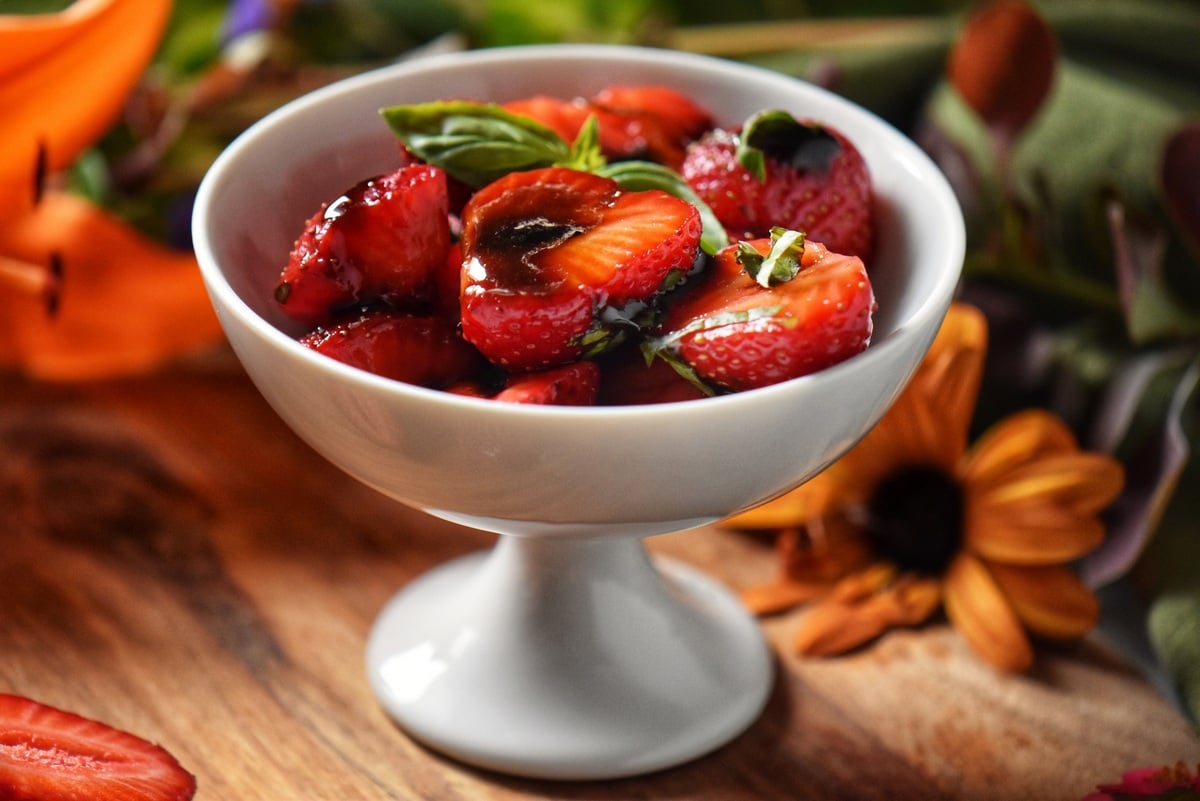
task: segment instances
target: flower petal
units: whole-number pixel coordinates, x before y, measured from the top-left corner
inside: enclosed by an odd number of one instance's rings
[[[1069,639],[1083,636],[1095,626],[1100,612],[1098,599],[1070,569],[1062,566],[1017,567],[990,563],[989,569],[1019,618],[1030,631],[1047,637]]]
[[[903,576],[891,582],[896,570],[891,566],[880,564],[840,582],[827,599],[817,604],[802,620],[792,641],[797,652],[814,656],[825,656],[843,653],[866,643],[893,627],[918,625],[928,619],[941,603],[941,592],[937,580]]]
[[[49,264],[54,257],[61,260],[64,270],[58,313],[51,318],[42,305],[23,293],[0,293],[0,364],[18,366],[39,377],[64,380],[87,379],[148,368],[170,357],[221,341],[221,330],[211,307],[192,254],[168,250],[83,199],[64,193],[49,193],[33,212],[0,223],[0,252],[34,264]]]
[[[1011,671],[1024,671],[1031,666],[1033,659],[1032,647],[1015,612],[984,563],[970,554],[960,553],[954,558],[943,579],[945,610],[952,624],[983,659],[1000,669]]]
[[[1096,517],[1077,514],[1067,509],[1044,505],[1015,506],[1005,509],[974,503],[968,493],[965,515],[964,542],[966,549],[991,561],[1027,565],[1061,563],[1087,554],[1103,542],[1104,526]]]
[[[1046,455],[1079,451],[1073,432],[1058,418],[1045,410],[1036,409],[1016,413],[995,424],[979,438],[968,454],[960,474],[964,483],[978,485],[992,484],[1016,467],[1042,458]]]
[[[1058,507],[1081,515],[1096,514],[1105,508],[1120,494],[1124,479],[1123,467],[1115,459],[1103,454],[1082,452],[1062,455],[1048,456],[1009,471],[988,490],[971,489],[979,495],[979,500],[1002,513],[1007,509],[1037,505]]]
[[[0,129],[0,211],[11,212],[28,208],[33,202],[38,151],[44,148],[48,170],[64,169],[112,125],[126,98],[155,52],[170,12],[170,0],[80,0],[59,13],[27,16],[0,15],[0,108],[4,108],[5,120]]]

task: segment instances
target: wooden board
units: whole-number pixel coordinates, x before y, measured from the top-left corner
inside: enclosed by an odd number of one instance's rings
[[[199,799],[297,801],[380,799],[814,799],[1071,799],[1135,766],[1200,761],[1200,743],[1193,728],[1127,665],[1096,641],[1041,653],[1030,676],[1002,676],[978,662],[946,626],[896,632],[870,649],[836,660],[802,660],[785,652],[792,617],[767,620],[763,627],[776,646],[778,679],[764,716],[742,736],[705,759],[646,777],[611,782],[557,783],[508,778],[455,764],[417,745],[387,719],[371,695],[363,669],[363,642],[375,614],[396,589],[434,564],[490,545],[492,538],[401,507],[351,480],[313,453],[278,420],[227,354],[146,377],[76,386],[38,384],[15,377],[0,378],[0,686],[111,723],[162,743],[199,779]],[[650,540],[650,548],[700,566],[735,588],[771,575],[774,563],[763,545],[734,532],[705,529]]]

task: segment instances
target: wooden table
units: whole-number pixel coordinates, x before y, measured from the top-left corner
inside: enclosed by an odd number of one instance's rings
[[[461,766],[419,747],[387,719],[367,688],[362,653],[367,630],[380,607],[405,582],[443,560],[490,545],[492,538],[406,509],[357,484],[310,451],[275,417],[227,353],[145,377],[74,386],[0,378],[0,687],[109,722],[161,743],[198,777],[200,799],[286,801],[382,799],[918,799],[1072,799],[1131,768],[1200,759],[1196,730],[1119,658],[1096,641],[1042,652],[1030,676],[1000,676],[977,661],[943,625],[894,633],[872,648],[837,660],[800,660],[782,649],[793,621],[786,616],[763,624],[779,655],[778,680],[763,717],[742,736],[707,758],[647,777],[603,783],[557,783],[508,778]],[[774,563],[762,544],[732,532],[707,529],[650,540],[651,549],[699,565],[736,588],[770,575]]]

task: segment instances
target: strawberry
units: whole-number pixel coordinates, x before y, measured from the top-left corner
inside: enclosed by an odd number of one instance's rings
[[[692,269],[698,255],[702,226],[696,206],[660,190],[625,191],[615,180],[569,168],[553,167],[511,173],[479,190],[463,210],[463,270],[461,306],[463,336],[494,363],[510,371],[527,371],[556,366],[601,352],[620,341],[662,291]]]
[[[712,114],[684,94],[668,87],[655,85],[610,85],[589,98],[592,106],[626,120],[622,129],[625,141],[624,154],[616,158],[645,158],[678,170],[683,162],[686,146],[714,127]],[[601,117],[602,144],[604,128]]]
[[[714,130],[689,146],[680,171],[685,180],[710,207],[734,239],[766,238],[773,227],[804,231],[809,240],[822,243],[836,253],[869,258],[873,237],[871,178],[865,160],[850,140],[832,127],[801,121],[784,112],[770,111],[753,116],[739,131]]]
[[[648,362],[637,347],[621,347],[596,359],[601,371],[600,393],[597,402],[602,405],[625,405],[656,404],[701,399],[707,394],[671,367],[665,359],[653,359]]]
[[[711,114],[682,93],[666,87],[650,85],[642,86],[615,85],[604,88],[589,98],[561,99],[540,94],[502,104],[506,110],[532,118],[553,130],[566,142],[574,142],[586,120],[593,115],[597,118],[601,150],[607,159],[615,161],[645,159],[678,169],[682,163],[686,146],[714,125]]]
[[[195,795],[196,780],[163,748],[131,734],[90,719],[11,694],[0,694],[0,798],[10,801],[71,801],[85,798],[91,801],[186,801]]]
[[[299,339],[303,345],[339,361],[381,376],[425,387],[442,388],[469,377],[486,367],[486,362],[477,351],[460,337],[453,322],[441,316],[412,314],[384,308],[366,311],[326,327],[319,327]]]
[[[584,360],[545,370],[511,376],[506,383],[506,387],[492,398],[501,402],[550,405],[595,405],[598,396],[600,377],[600,371],[595,361]]]
[[[382,300],[406,304],[431,302],[435,299],[437,270],[444,264],[450,244],[447,181],[442,169],[415,162],[381,176],[361,182],[322,208],[309,220],[294,247],[274,294],[288,316],[310,325],[326,323],[341,309]]]
[[[739,243],[720,250],[696,285],[685,288],[667,307],[656,338],[647,342],[646,348],[704,386],[729,391],[753,389],[824,369],[866,349],[871,337],[876,298],[861,259],[834,253],[819,243],[804,240],[803,234],[776,230],[771,238]]]

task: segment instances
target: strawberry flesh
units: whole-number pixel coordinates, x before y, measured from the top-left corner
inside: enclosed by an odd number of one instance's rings
[[[442,316],[413,314],[390,309],[374,309],[327,327],[319,327],[300,339],[302,344],[326,356],[381,376],[428,388],[443,388],[471,377],[486,367],[486,362],[475,349],[461,338],[454,323]]]
[[[435,302],[438,270],[443,266],[450,246],[449,200],[445,173],[438,168],[416,162],[355,185],[342,196],[326,204],[308,220],[283,271],[274,295],[290,317],[310,325],[324,324],[344,308],[384,300],[408,305]]]
[[[691,269],[699,252],[701,221],[693,205],[656,189],[630,193],[608,178],[559,166],[509,174],[478,191],[463,211],[463,281],[461,297],[462,332],[490,361],[511,371],[537,370],[559,365],[601,352],[622,339],[624,330],[637,325],[635,320],[677,276]]]
[[[16,695],[0,694],[0,798],[9,801],[72,801],[85,798],[91,801],[187,801],[195,795],[196,781],[166,750],[141,738],[93,720]]]
[[[501,402],[547,405],[570,405],[583,406],[595,404],[599,393],[600,370],[595,361],[583,360],[558,367],[540,371],[515,375],[509,378],[504,388],[492,398]]]
[[[765,287],[748,275],[737,258],[737,244],[720,251],[698,285],[688,288],[669,307],[661,325],[662,342],[672,343],[664,356],[690,368],[703,383],[728,391],[742,391],[772,384],[828,368],[864,350],[870,342],[876,303],[868,275],[860,258],[833,253],[819,243],[805,242],[800,271],[789,281]],[[757,240],[750,243],[764,255],[771,249],[769,240]]]

